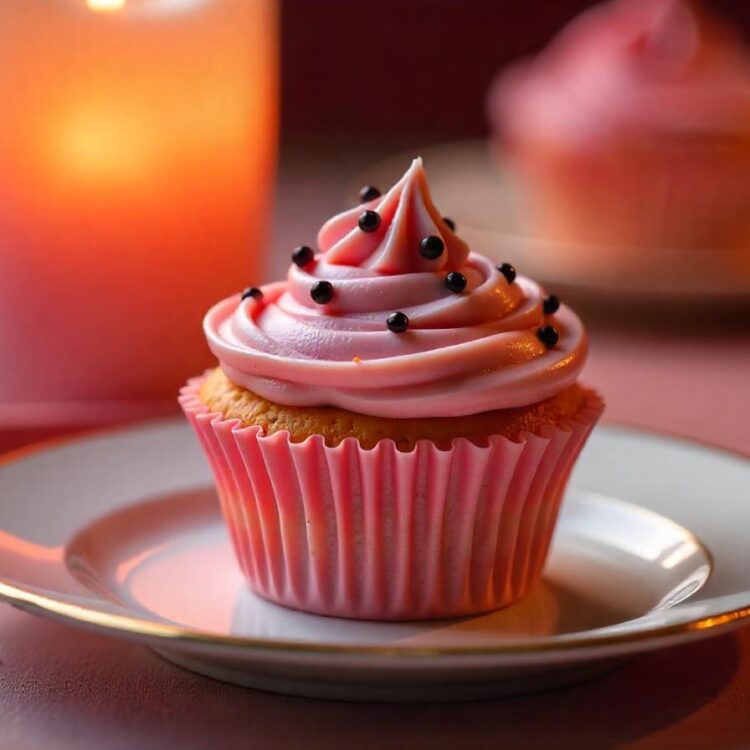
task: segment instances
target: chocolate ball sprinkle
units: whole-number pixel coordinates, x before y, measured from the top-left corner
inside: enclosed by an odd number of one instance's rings
[[[397,311],[390,314],[387,319],[386,323],[389,330],[395,333],[403,333],[408,329],[409,323],[408,317],[402,312]]]
[[[370,185],[368,185],[361,188],[359,192],[359,196],[362,203],[369,202],[376,199],[376,198],[380,197],[381,193],[379,189]]]
[[[376,211],[366,210],[359,216],[358,225],[363,232],[370,233],[374,232],[379,228],[381,221],[381,217]]]
[[[317,282],[310,288],[310,295],[314,302],[322,305],[328,303],[332,299],[334,291],[333,285],[328,281],[322,280]]]
[[[452,293],[460,293],[464,291],[467,285],[467,280],[465,276],[459,272],[455,271],[450,271],[445,277],[445,285]]]
[[[449,227],[451,231],[455,232],[456,228],[456,226],[455,222],[451,219],[447,217],[443,217],[443,222]]]
[[[516,270],[511,264],[507,263],[503,263],[497,267],[498,271],[503,275],[509,284],[511,284],[515,281],[516,275]]]
[[[421,256],[429,260],[434,260],[440,257],[445,249],[445,245],[443,241],[439,236],[431,235],[421,239],[419,249]]]
[[[251,297],[256,300],[259,300],[263,297],[263,293],[261,289],[257,287],[249,287],[242,291],[241,297],[241,301]]]
[[[555,313],[559,310],[560,305],[560,301],[558,297],[554,295],[551,295],[545,299],[543,303],[543,311],[545,315],[551,315]]]
[[[299,267],[302,268],[310,264],[314,257],[314,251],[308,246],[303,245],[296,247],[291,256],[292,262]]]
[[[542,343],[549,349],[551,349],[555,347],[559,340],[559,334],[556,328],[550,325],[546,325],[538,329],[537,336]]]

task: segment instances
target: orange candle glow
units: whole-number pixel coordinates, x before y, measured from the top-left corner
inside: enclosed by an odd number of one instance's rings
[[[201,316],[213,301],[258,281],[268,219],[277,130],[277,10],[274,0],[4,0],[0,9],[0,408],[26,403],[51,410],[81,401],[110,405],[171,400],[182,381],[209,363],[200,328]]]

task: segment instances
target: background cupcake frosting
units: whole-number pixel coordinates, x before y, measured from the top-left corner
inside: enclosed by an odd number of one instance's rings
[[[320,253],[306,263],[291,266],[286,282],[267,285],[259,295],[225,299],[209,311],[204,323],[209,345],[230,381],[270,400],[292,406],[331,405],[379,417],[457,416],[532,404],[557,394],[576,380],[586,357],[587,339],[581,322],[569,308],[548,304],[545,314],[545,293],[535,281],[502,272],[483,256],[470,251],[432,204],[421,160],[417,159],[399,182],[387,193],[329,220],[318,234]],[[408,331],[397,334],[386,325],[389,314],[398,311],[408,316]],[[540,339],[539,328],[552,324],[560,338],[551,348]],[[424,237],[438,238],[443,248],[440,254],[419,252]],[[466,280],[463,291],[449,289],[445,276],[453,270]],[[319,282],[328,282],[328,302],[315,301],[311,293]],[[376,227],[359,225],[365,211],[377,213]]]
[[[595,144],[616,132],[661,131],[671,135],[742,131],[750,125],[750,53],[738,32],[702,5],[682,0],[614,0],[596,7],[572,22],[543,54],[526,64],[515,66],[499,79],[489,103],[490,118],[510,135],[530,130],[555,141]]]

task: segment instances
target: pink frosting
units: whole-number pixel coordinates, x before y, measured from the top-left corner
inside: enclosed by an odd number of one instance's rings
[[[520,276],[511,284],[488,259],[472,251],[446,226],[430,197],[421,160],[416,159],[402,179],[384,196],[330,219],[319,232],[319,252],[306,268],[292,265],[286,281],[264,286],[262,299],[230,297],[210,309],[203,324],[209,345],[229,379],[269,400],[288,405],[333,405],[364,414],[395,418],[468,415],[488,410],[527,405],[551,397],[574,382],[585,360],[588,339],[578,317],[563,305],[552,317],[543,314],[544,291],[534,282]],[[431,234],[442,238],[446,249],[436,261],[423,258],[419,251],[420,239]],[[322,306],[312,300],[309,289],[320,279],[333,283],[332,301]],[[358,228],[358,218],[364,209],[377,211],[382,218],[378,231],[368,234]],[[445,288],[445,273],[459,270],[468,281],[465,291],[456,295]],[[386,319],[393,310],[407,314],[410,328],[403,334],[388,330]],[[559,331],[558,344],[550,350],[538,339],[537,330],[547,323]]]
[[[593,145],[616,134],[643,133],[695,135],[747,131],[750,127],[750,54],[738,35],[725,23],[708,15],[703,7],[687,0],[611,0],[577,17],[536,59],[518,64],[499,77],[489,96],[489,114],[496,127],[512,138],[529,132],[553,141]]]

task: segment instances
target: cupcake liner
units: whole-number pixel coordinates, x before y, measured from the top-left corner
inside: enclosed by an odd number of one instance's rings
[[[197,396],[203,378],[195,378],[182,389],[179,402],[198,435],[213,469],[223,514],[241,568],[252,590],[267,599],[294,608],[326,615],[375,620],[429,619],[461,616],[496,609],[518,601],[541,576],[567,480],[583,444],[604,408],[600,399],[592,394],[576,418],[536,433],[523,433],[517,441],[493,435],[483,447],[459,437],[446,451],[423,439],[409,452],[399,451],[392,440],[382,440],[372,449],[363,449],[354,437],[330,448],[318,434],[294,444],[286,431],[264,436],[261,429],[211,411]]]

